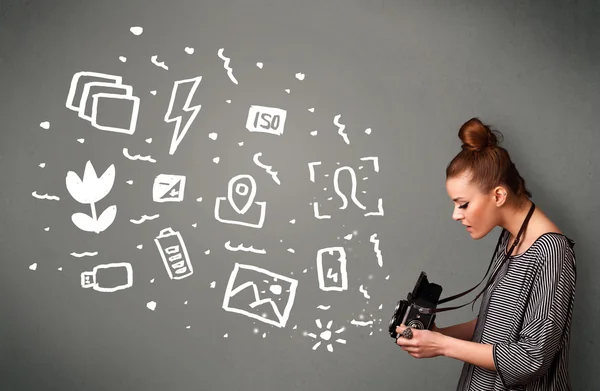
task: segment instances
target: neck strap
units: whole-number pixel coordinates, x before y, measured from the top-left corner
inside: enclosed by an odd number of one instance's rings
[[[460,308],[472,303],[474,305],[475,301],[484,293],[494,280],[502,265],[508,260],[515,248],[519,243],[522,235],[535,209],[535,205],[532,201],[532,204],[527,215],[524,220],[513,243],[494,273],[484,288],[471,302],[458,306],[439,308],[420,308],[419,312],[429,314],[453,310]],[[467,294],[475,289],[482,283],[489,272],[498,251],[504,233],[507,229],[503,229],[500,235],[487,270],[482,280],[477,285],[470,289],[458,294],[439,300],[437,304],[442,304],[454,300]]]

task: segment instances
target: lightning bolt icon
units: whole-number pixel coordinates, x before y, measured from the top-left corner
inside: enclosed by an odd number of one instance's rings
[[[201,108],[201,105],[191,106],[191,102],[195,94],[197,88],[203,76],[198,76],[190,79],[175,81],[173,87],[170,99],[169,106],[164,118],[164,121],[168,123],[175,122],[175,127],[170,147],[169,154],[173,155],[186,134]],[[193,83],[183,106],[174,116],[173,109],[180,86],[190,83]]]

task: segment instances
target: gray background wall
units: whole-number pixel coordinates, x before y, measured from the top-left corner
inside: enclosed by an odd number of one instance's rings
[[[597,240],[599,229],[598,173],[599,7],[592,2],[406,1],[39,1],[1,2],[0,31],[0,210],[0,388],[4,390],[343,390],[454,389],[462,363],[444,357],[417,361],[395,346],[385,330],[394,305],[410,291],[422,269],[450,295],[475,284],[485,271],[499,230],[476,242],[451,218],[452,204],[445,191],[444,167],[459,150],[458,126],[475,115],[504,132],[505,143],[539,205],[577,245],[578,282],[572,341],[572,377],[575,390],[598,390],[600,298]],[[120,76],[141,102],[134,135],[99,130],[65,106],[72,76],[83,70]],[[227,283],[235,263],[252,265],[299,281],[289,318],[282,328],[222,308]],[[75,212],[90,213],[90,206],[78,203],[67,190],[65,178],[70,170],[82,177],[88,160],[100,175],[113,163],[116,177],[111,192],[97,203],[98,214],[116,204],[116,220],[99,234],[82,231],[70,219]],[[228,181],[237,174],[249,174],[257,181],[256,201],[266,201],[266,219],[261,229],[221,223],[214,216],[215,197],[226,196]],[[175,154],[168,154],[175,124],[164,121],[174,81],[203,76],[192,102],[203,106]],[[195,273],[181,280],[170,280],[153,239],[167,226],[182,234]],[[97,265],[129,261],[133,270],[133,287],[109,294],[81,287],[80,275]],[[346,248],[348,290],[326,292],[318,287],[316,251],[333,245]],[[358,197],[370,212],[383,200],[384,216],[368,216],[351,201],[344,211],[332,184],[334,169],[347,165],[357,171]],[[288,110],[282,136],[247,131],[246,120],[251,104]],[[186,175],[184,198],[181,202],[153,202],[152,185],[158,174]],[[126,106],[114,100],[99,108],[100,122],[125,121]],[[438,317],[440,326],[471,320],[476,314],[468,307]],[[265,254],[226,250],[226,242],[266,250]],[[252,160],[261,151],[260,161],[279,173],[280,185]],[[236,85],[228,78],[218,51],[230,58]],[[346,145],[333,121],[338,113],[351,143]],[[379,266],[370,237],[376,232],[384,264]],[[318,202],[331,219],[315,219],[311,203]],[[123,148],[132,154],[151,155],[157,162],[126,159]],[[350,195],[351,183],[347,172],[340,176],[340,190]],[[329,325],[334,337],[312,350]],[[309,180],[308,162],[319,161],[314,183]],[[130,221],[156,213],[161,217],[137,225]],[[378,156],[380,172],[360,157]],[[154,54],[170,68],[166,70],[151,63]],[[60,200],[37,199],[32,193],[58,196]],[[142,35],[131,34],[131,26],[144,27]],[[251,294],[235,305],[247,308]],[[86,252],[98,252],[95,256],[73,256]],[[363,327],[350,321],[374,322]]]

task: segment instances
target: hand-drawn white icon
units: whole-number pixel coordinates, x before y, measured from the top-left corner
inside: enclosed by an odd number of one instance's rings
[[[92,271],[88,271],[81,273],[81,286],[84,288],[92,288],[97,291],[102,292],[113,292],[129,288],[133,285],[133,273],[131,264],[126,262],[120,263],[112,263],[95,266]],[[120,273],[125,273],[125,280],[115,284],[108,281],[102,281],[107,277],[102,277],[107,270],[110,274],[110,270],[117,270],[122,269]]]
[[[339,122],[341,115],[339,115],[339,114],[335,116],[333,121],[334,123],[338,128],[338,133],[343,139],[346,143],[346,144],[350,144],[347,134],[344,132],[345,126],[345,125]]]
[[[318,250],[316,259],[319,288],[324,291],[343,291],[348,289],[348,281],[346,265],[347,263],[346,253],[344,247],[329,247]],[[328,254],[330,256],[326,256],[324,261],[324,254]],[[339,256],[335,258],[336,252]]]
[[[133,96],[133,90],[131,86],[122,84],[122,77],[118,76],[94,72],[83,71],[74,74],[72,78],[66,104],[67,109],[78,112],[79,117],[90,122],[92,126],[100,130],[127,134],[131,135],[135,132],[139,110],[140,100],[137,96]],[[121,116],[114,115],[114,110],[122,111],[125,106],[128,110],[127,121],[120,123],[112,123]],[[108,114],[99,117],[98,112],[99,107],[107,108]],[[91,97],[91,106],[89,103]]]
[[[82,213],[76,213],[72,215],[72,220],[75,225],[83,231],[99,233],[108,228],[113,222],[116,216],[117,210],[116,205],[113,205],[104,210],[98,218],[96,211],[95,203],[103,199],[112,189],[115,179],[115,168],[112,164],[99,179],[92,164],[89,160],[84,169],[83,181],[73,170],[68,172],[66,178],[66,187],[72,197],[81,204],[90,204],[92,216]]]
[[[191,102],[195,94],[197,88],[203,76],[198,76],[193,78],[183,80],[175,81],[173,87],[167,112],[164,117],[164,121],[168,123],[175,122],[175,127],[170,146],[169,154],[173,155],[181,142],[187,133],[191,125],[194,121],[201,108],[200,104],[192,106]],[[180,86],[184,85],[192,83],[191,87],[186,86],[186,89],[189,88],[185,102],[181,108],[177,108],[173,114],[173,111],[175,102]],[[182,95],[187,92],[183,92],[178,95]],[[184,123],[182,128],[182,122]]]
[[[346,171],[350,174],[351,184],[352,185],[350,197],[354,204],[365,211],[368,208],[358,200],[357,195],[358,187],[355,170],[351,167],[347,166],[336,168],[333,179],[335,192],[342,199],[342,206],[338,209],[346,209],[348,205],[348,199],[344,193],[340,190],[339,179],[340,174],[342,171]],[[382,204],[382,198],[378,198],[378,211],[365,212],[364,216],[383,216],[384,212]],[[320,161],[316,162],[308,162],[309,176],[311,182],[315,182],[315,166],[321,165]],[[319,219],[327,219],[331,218],[331,215],[321,215],[319,211],[319,203],[315,201],[313,204],[314,216]],[[359,160],[373,162],[373,168],[375,172],[379,172],[378,157],[364,157]]]
[[[260,163],[259,157],[262,156],[262,152],[259,152],[254,155],[253,160],[256,165],[262,168],[272,177],[275,182],[279,185],[281,184],[279,179],[277,175],[278,173],[277,171],[273,171],[271,170],[272,166],[266,165],[261,162]]]
[[[314,339],[321,338],[318,342],[313,345],[312,350],[316,350],[324,340],[326,344],[331,338],[332,336],[331,328],[333,321],[330,320],[326,325],[326,329],[321,332],[318,337],[313,333],[306,333],[306,335]],[[315,322],[319,329],[323,329],[323,327],[320,319],[316,319]],[[333,352],[333,346],[331,342],[327,344],[327,349],[329,352]],[[341,333],[346,329],[343,326],[333,332],[337,334]],[[340,338],[334,341],[342,344],[346,344],[346,340]]]
[[[220,48],[218,51],[218,57],[222,59],[224,63],[223,66],[225,70],[226,68],[227,74],[228,76],[233,83],[237,85],[238,83],[237,79],[234,77],[232,68],[229,66],[230,62],[230,58],[223,55],[224,48]]]
[[[264,224],[266,208],[266,201],[254,202],[257,189],[255,180],[251,175],[241,174],[234,177],[229,181],[227,197],[217,197],[215,203],[215,210],[214,212],[216,220],[224,223],[240,225],[255,228],[261,228]],[[222,214],[228,210],[233,209],[239,215],[249,216],[250,208],[254,205],[258,205],[252,210],[259,212],[258,216],[254,215],[249,217],[251,222],[237,220],[238,215],[235,219],[222,217]],[[236,199],[236,195],[242,198],[243,207],[240,208]],[[247,178],[250,182],[250,186],[241,182]],[[223,203],[226,199],[228,204]],[[234,185],[235,187],[235,195],[234,192]]]
[[[237,252],[237,251],[252,252],[258,254],[266,254],[266,250],[262,249],[256,249],[252,246],[246,247],[241,243],[237,246],[235,247],[231,246],[231,242],[227,241],[224,245],[225,248],[230,251]]]
[[[268,324],[283,328],[288,320],[294,301],[298,284],[297,280],[254,266],[236,263],[228,282],[225,293],[222,308],[226,311],[241,314]],[[240,300],[240,304],[231,303],[241,296],[246,296],[244,300]],[[275,314],[275,319],[268,318],[268,308]],[[253,301],[247,305],[247,294]]]
[[[287,111],[282,109],[271,107],[251,105],[249,109],[246,125],[246,128],[251,132],[258,132],[267,133],[275,135],[279,135],[283,134],[287,113]]]
[[[382,267],[383,263],[382,254],[379,248],[379,245],[380,241],[377,237],[377,233],[375,233],[370,236],[370,242],[374,244],[374,248],[373,251],[375,252],[379,266]]]
[[[153,200],[160,203],[169,202],[179,202],[183,200],[185,188],[186,176],[176,175],[160,174],[154,179],[153,190]]]
[[[185,278],[193,274],[193,268],[184,242],[180,233],[174,231],[170,226],[160,231],[159,235],[154,240],[158,249],[170,279],[174,279],[177,280]]]

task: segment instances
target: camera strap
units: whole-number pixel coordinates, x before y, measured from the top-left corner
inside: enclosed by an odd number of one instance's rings
[[[535,209],[535,204],[532,202],[530,209],[514,241],[509,250],[506,254],[482,291],[471,301],[462,305],[458,306],[439,308],[420,308],[419,312],[429,314],[453,310],[460,308],[472,303],[473,305],[476,301],[488,288],[494,280],[501,267],[509,258],[520,241],[521,236],[525,229]],[[504,233],[507,229],[503,229],[499,237],[491,260],[487,270],[482,280],[472,288],[461,293],[439,300],[437,304],[442,304],[454,300],[467,294],[475,289],[482,283],[489,272],[498,251]]]

